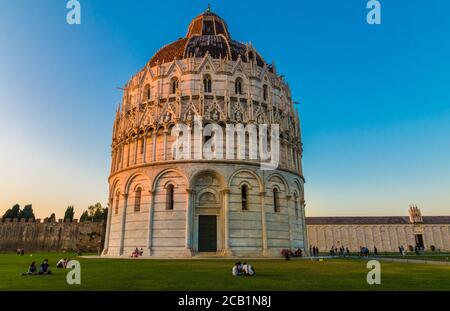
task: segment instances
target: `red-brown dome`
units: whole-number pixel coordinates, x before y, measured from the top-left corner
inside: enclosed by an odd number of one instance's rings
[[[244,62],[248,62],[252,58],[254,58],[258,66],[263,67],[265,63],[259,54],[248,49],[246,45],[231,39],[226,22],[216,14],[208,10],[192,20],[190,24],[185,38],[180,39],[163,47],[150,59],[150,67],[160,64],[173,61],[175,59],[181,59],[194,56],[200,58],[205,56],[207,52],[214,58],[228,58],[235,61],[240,57]]]

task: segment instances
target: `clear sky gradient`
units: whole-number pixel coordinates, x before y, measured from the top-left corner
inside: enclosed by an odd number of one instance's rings
[[[275,60],[278,71],[285,76],[291,87],[294,99],[300,101],[304,151],[303,165],[308,216],[337,215],[405,215],[410,202],[417,204],[425,215],[450,214],[450,0],[382,0],[382,25],[376,26],[366,24],[366,0],[240,1],[233,0],[211,1],[111,1],[82,0],[82,25],[72,27],[66,23],[66,0],[0,0],[0,213],[14,205],[32,203],[37,216],[43,218],[54,212],[61,218],[67,205],[75,205],[77,217],[90,203],[107,203],[107,180],[110,164],[110,148],[114,111],[121,97],[120,87],[142,67],[160,47],[185,35],[189,22],[211,3],[212,9],[226,20],[233,38],[245,42],[251,41],[267,61]]]

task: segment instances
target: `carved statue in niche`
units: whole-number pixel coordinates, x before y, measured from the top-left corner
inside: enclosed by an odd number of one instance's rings
[[[238,110],[239,111],[236,111],[235,115],[235,119],[237,122],[241,122],[243,121],[243,117],[242,112]]]
[[[189,110],[187,115],[186,118],[187,121],[192,122],[194,119],[194,115],[192,111],[193,110]]]
[[[212,113],[211,114],[211,119],[215,121],[219,121],[220,117],[220,115],[218,111],[216,110],[218,109],[214,109]]]
[[[260,124],[267,124],[268,122],[267,123],[267,118],[264,112],[260,111],[262,112],[259,112],[256,118],[257,123]]]
[[[172,117],[170,113],[168,111],[165,116],[164,121],[165,122],[167,123],[171,121]]]

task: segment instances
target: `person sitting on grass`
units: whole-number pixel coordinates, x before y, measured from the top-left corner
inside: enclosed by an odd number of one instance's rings
[[[37,268],[35,262],[33,261],[30,266],[29,265],[28,272],[26,273],[21,274],[24,276],[25,275],[36,275],[37,273]]]
[[[241,263],[242,262],[239,262],[235,263],[235,264],[232,269],[232,275],[235,276],[240,276],[244,274],[243,269]]]
[[[50,269],[49,270],[49,266],[48,259],[45,259],[41,265],[39,271],[39,275],[41,275],[45,274],[50,275],[52,273]]]
[[[243,266],[243,271],[246,276],[253,276],[255,275],[255,271],[253,267],[254,266],[250,266],[252,265],[245,263],[247,262],[244,262],[242,268]]]
[[[131,256],[132,258],[136,258],[139,257],[139,249],[137,248],[136,247]]]
[[[290,253],[288,249],[287,248],[284,252],[285,261],[286,260],[290,260],[291,256],[290,257]]]
[[[66,258],[62,259],[60,259],[57,264],[56,267],[57,268],[66,268],[66,264],[67,264]]]

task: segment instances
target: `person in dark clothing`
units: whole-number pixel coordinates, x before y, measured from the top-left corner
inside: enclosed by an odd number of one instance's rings
[[[45,259],[41,265],[39,270],[39,274],[41,275],[46,274],[51,274],[51,269],[50,271],[49,266],[48,259]]]
[[[285,255],[285,260],[290,260],[290,253],[291,252],[287,251],[283,254]]]
[[[378,251],[376,246],[374,246],[374,255],[377,256],[378,255]]]
[[[28,275],[36,275],[37,273],[37,268],[35,262],[33,261],[29,267],[27,273],[24,273],[22,274],[23,276]]]

